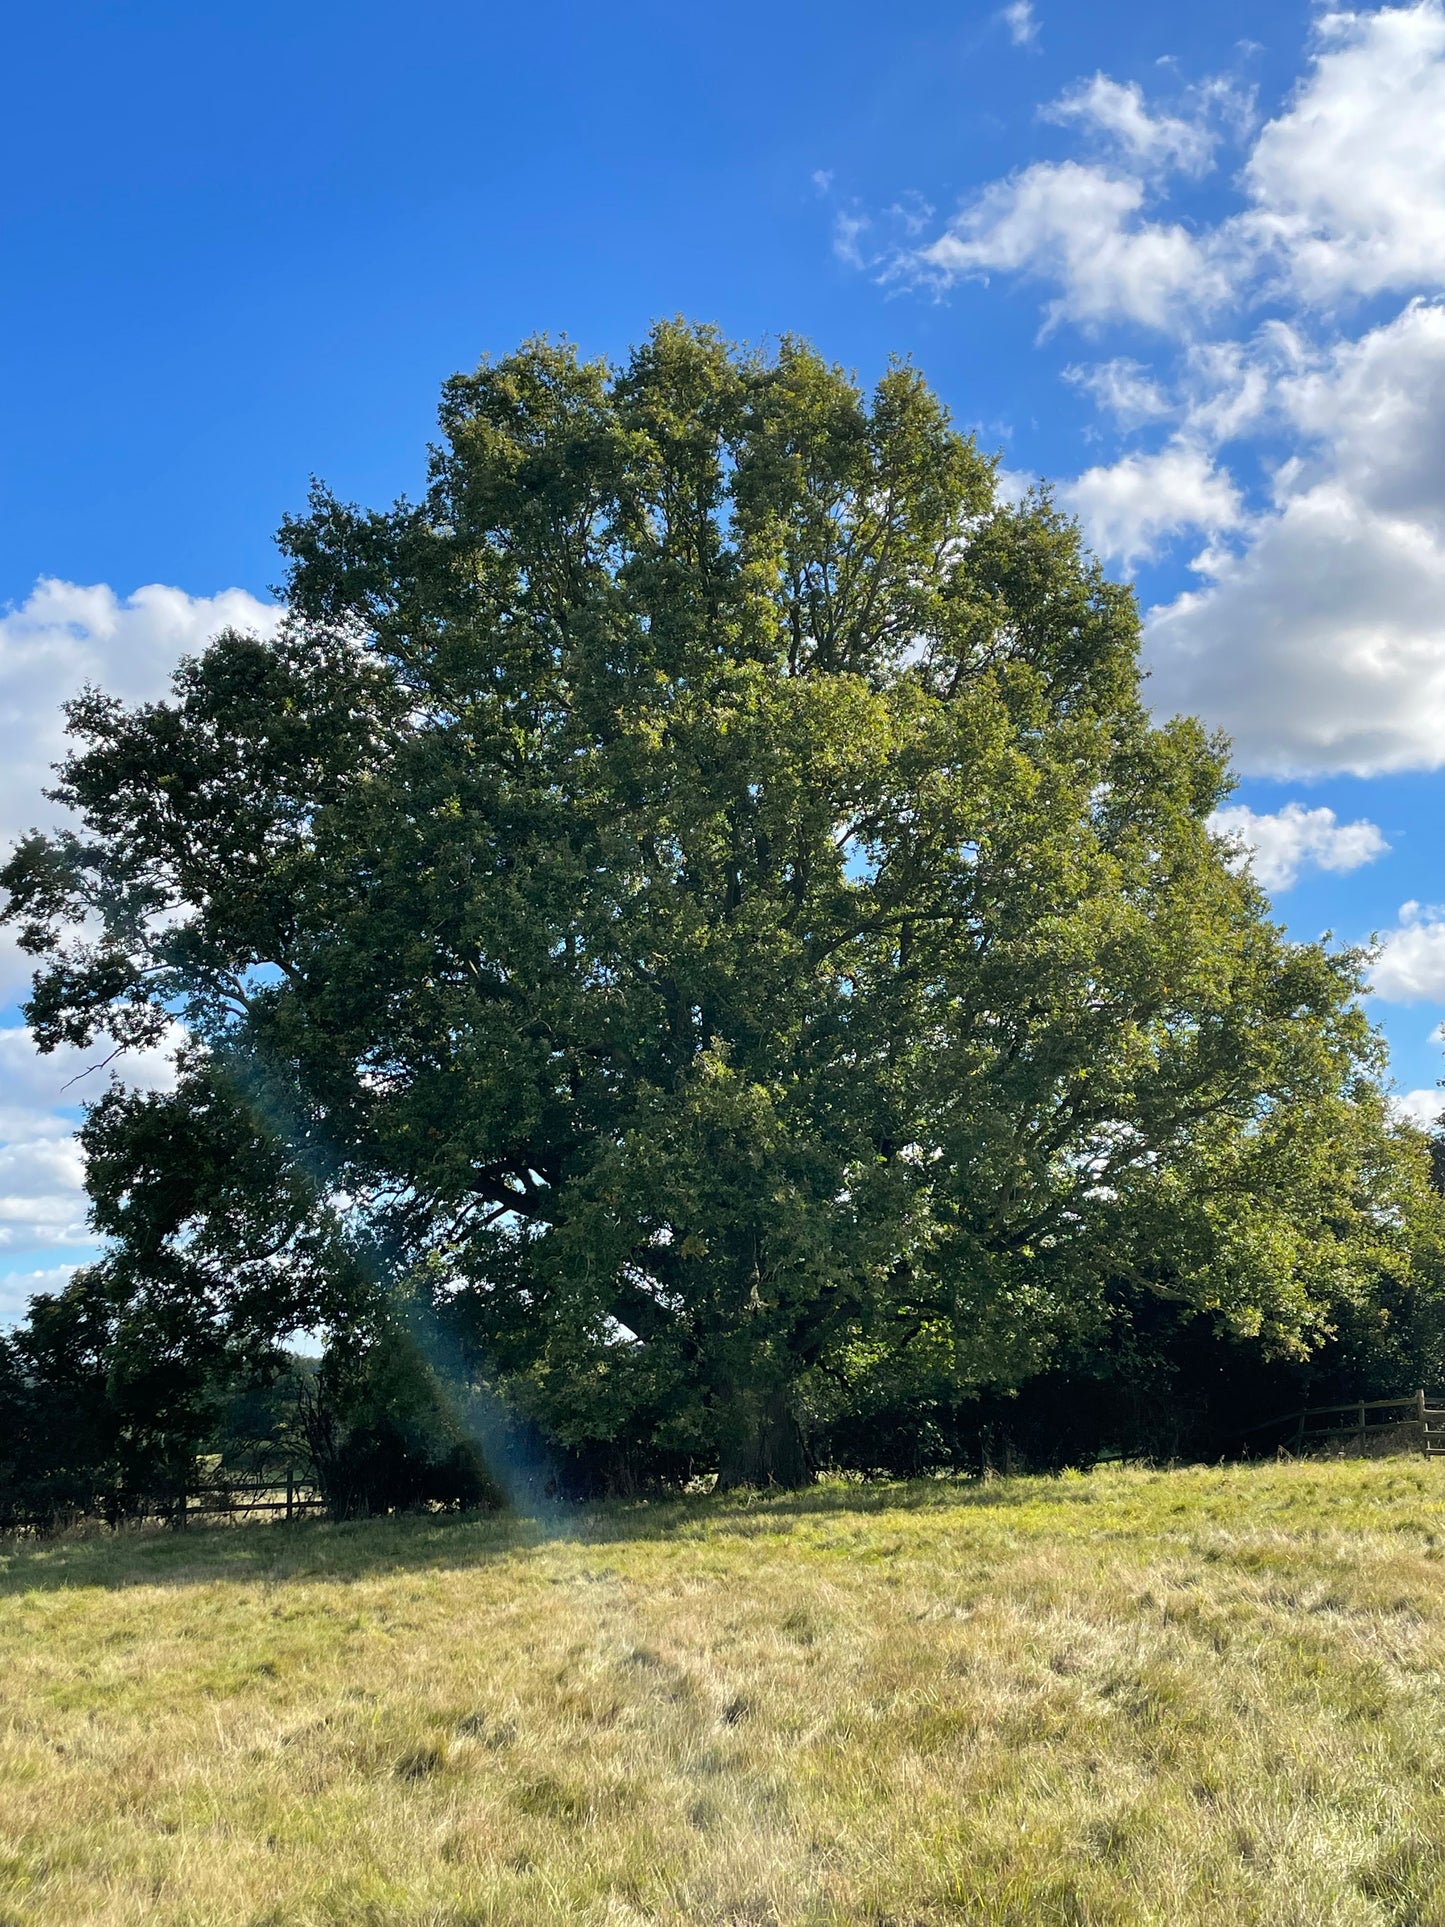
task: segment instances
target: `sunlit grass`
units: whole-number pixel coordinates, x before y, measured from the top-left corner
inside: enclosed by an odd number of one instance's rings
[[[551,1524],[430,1519],[105,1537],[15,1548],[0,1555],[0,1922],[264,1927],[446,1923],[1003,1923],[1041,1927],[1128,1923],[1445,1925],[1445,1463],[1403,1459],[878,1488],[828,1487],[796,1498],[597,1509]]]

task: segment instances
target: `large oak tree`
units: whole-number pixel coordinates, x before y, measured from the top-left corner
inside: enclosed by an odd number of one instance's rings
[[[1400,1192],[1353,955],[1286,941],[1207,823],[1227,785],[1226,746],[1186,719],[1156,727],[1140,702],[1137,611],[1042,494],[1015,506],[912,368],[893,367],[870,396],[799,342],[754,357],[701,329],[665,324],[617,371],[541,341],[446,384],[426,500],[367,514],[323,494],[282,532],[289,617],[277,641],[226,633],[177,673],[172,700],[129,710],[94,690],[70,705],[74,751],[58,778],[75,833],[26,839],[4,873],[12,916],[41,962],[30,1013],[41,1042],[147,1039],[178,1017],[192,1036],[175,1096],[109,1095],[86,1127],[97,1223],[113,1243],[106,1274],[130,1317],[262,1344],[298,1323],[340,1331],[361,1305],[426,1304],[509,1402],[566,1444],[627,1436],[718,1464],[724,1483],[804,1476],[802,1417],[819,1387],[921,1370],[963,1386],[1014,1381],[1106,1311],[1119,1283],[1204,1311],[1279,1348],[1306,1347],[1400,1244]]]

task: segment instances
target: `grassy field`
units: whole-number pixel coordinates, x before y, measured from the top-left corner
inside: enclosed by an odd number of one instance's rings
[[[698,1923],[979,1923],[1445,1927],[1445,1462],[1401,1459],[876,1488],[834,1486],[786,1499],[597,1509],[548,1524],[415,1518],[351,1526],[264,1526],[64,1541],[0,1551],[0,1923],[257,1927]]]

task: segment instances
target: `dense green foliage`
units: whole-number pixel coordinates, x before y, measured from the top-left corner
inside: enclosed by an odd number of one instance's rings
[[[867,1442],[923,1416],[954,1455],[960,1414],[1051,1369],[1162,1381],[1191,1343],[1232,1357],[1298,1359],[1419,1293],[1432,1216],[1420,1147],[1389,1125],[1355,954],[1287,942],[1206,822],[1227,787],[1227,746],[1185,719],[1156,727],[1140,703],[1137,612],[1043,495],[1012,506],[915,371],[895,366],[869,396],[799,343],[753,358],[701,329],[664,325],[617,371],[542,342],[447,384],[426,500],[367,514],[321,493],[282,533],[289,621],[275,642],[226,633],[177,673],[173,700],[131,710],[93,690],[70,705],[74,750],[58,782],[76,832],[25,840],[4,872],[9,910],[40,962],[30,1016],[42,1043],[155,1040],[179,1019],[190,1035],[173,1095],[109,1094],[84,1127],[94,1217],[111,1250],[71,1294],[109,1322],[108,1372],[125,1384],[131,1343],[172,1376],[167,1413],[204,1407],[207,1384],[264,1373],[287,1332],[323,1331],[337,1386],[362,1384],[371,1349],[411,1345],[426,1373],[479,1389],[584,1482],[719,1470],[724,1483],[805,1477],[809,1439]]]

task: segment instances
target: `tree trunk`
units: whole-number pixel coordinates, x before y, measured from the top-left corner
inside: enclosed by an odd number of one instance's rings
[[[792,1489],[809,1484],[813,1478],[803,1438],[793,1407],[789,1386],[781,1385],[732,1391],[722,1404],[719,1434],[719,1467],[716,1490],[722,1493],[742,1487],[776,1487]]]

